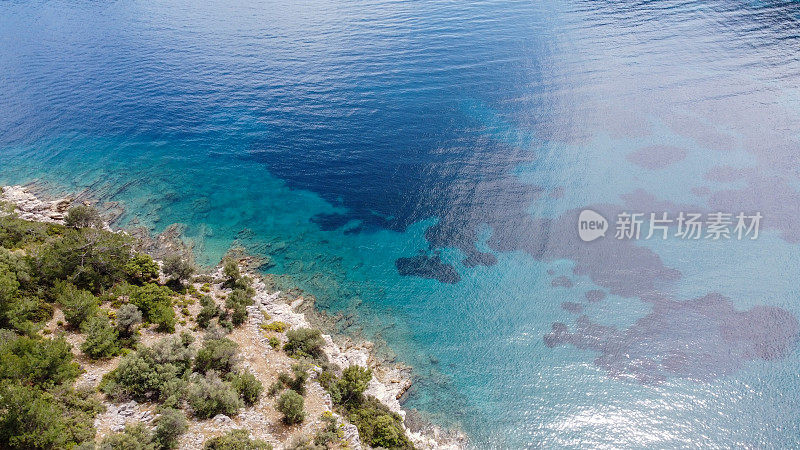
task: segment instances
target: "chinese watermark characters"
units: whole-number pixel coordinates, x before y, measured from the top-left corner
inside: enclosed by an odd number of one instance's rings
[[[701,239],[718,240],[732,239],[741,240],[754,240],[758,238],[762,216],[760,212],[749,214],[742,212],[736,213],[714,212],[704,214],[679,212],[670,216],[668,212],[654,213],[640,213],[622,212],[617,215],[614,225],[614,238],[619,240],[660,239],[665,240],[671,237],[686,240],[697,240]],[[582,240],[589,242],[604,236],[609,227],[607,220],[597,212],[590,210],[583,210],[579,217],[578,232]]]

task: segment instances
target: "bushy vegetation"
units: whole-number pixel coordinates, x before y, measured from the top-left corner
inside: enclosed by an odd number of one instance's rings
[[[99,212],[93,207],[85,205],[79,205],[69,209],[64,219],[64,222],[67,227],[77,228],[96,227],[102,227],[103,222]]]
[[[198,351],[194,363],[195,370],[201,373],[205,373],[212,370],[226,374],[231,372],[236,362],[238,347],[236,343],[226,338],[211,337],[205,339],[202,348]]]
[[[178,442],[181,435],[187,431],[188,427],[188,422],[184,413],[178,409],[170,408],[165,408],[160,411],[160,415],[155,420],[155,428],[153,436],[153,440],[160,449],[166,450],[170,450],[178,447]]]
[[[153,433],[140,422],[135,424],[129,424],[125,426],[124,431],[107,435],[102,441],[99,447],[100,450],[157,450],[158,448],[154,440]]]
[[[47,389],[63,384],[71,383],[80,374],[80,367],[73,359],[71,347],[63,338],[47,339],[36,337],[20,336],[8,330],[0,330],[0,380],[5,379]]]
[[[143,320],[143,316],[140,310],[134,304],[124,304],[116,311],[116,326],[121,345],[127,347],[131,347],[135,342],[139,324],[141,324]]]
[[[305,384],[308,378],[308,374],[304,365],[300,364],[294,364],[292,367],[292,375],[284,372],[280,373],[278,379],[284,386],[288,387],[301,395],[305,395]]]
[[[187,395],[188,402],[195,416],[202,419],[213,417],[218,414],[224,414],[230,416],[235,416],[244,405],[238,394],[230,383],[225,382],[215,371],[210,371],[202,377],[197,375],[190,386]]]
[[[304,400],[302,396],[293,390],[287,390],[278,398],[277,407],[278,411],[282,413],[284,422],[289,425],[300,423],[305,419]]]
[[[402,418],[389,410],[386,406],[373,397],[365,397],[363,401],[356,405],[351,405],[346,408],[348,420],[358,428],[361,439],[373,447],[380,447],[388,449],[413,449],[413,445],[405,434],[402,424]]]
[[[200,328],[204,329],[209,326],[211,319],[223,316],[224,312],[215,302],[213,298],[209,295],[205,295],[200,298],[201,309],[196,318],[196,322]]]
[[[253,405],[258,401],[263,391],[263,385],[251,372],[243,372],[241,373],[232,374],[231,379],[231,383],[234,389],[239,395],[246,405]]]
[[[322,347],[326,344],[319,329],[299,328],[300,329],[290,330],[286,333],[287,341],[283,348],[289,355],[301,357],[322,358]]]
[[[125,284],[117,287],[117,291],[120,296],[127,297],[129,303],[135,305],[142,313],[145,323],[152,323],[157,324],[157,330],[170,333],[174,331],[176,320],[172,299],[174,293],[170,288],[153,283],[145,283],[141,286]]]
[[[239,267],[235,260],[227,258],[223,262],[223,274],[225,277],[223,284],[224,287],[230,288],[234,288],[241,278],[241,275]]]
[[[118,332],[112,325],[107,315],[103,314],[97,314],[84,322],[82,329],[86,336],[85,340],[81,345],[81,350],[91,358],[95,359],[111,357],[117,354],[120,350],[118,343]]]
[[[175,406],[181,399],[190,373],[194,351],[188,336],[170,336],[159,341],[151,347],[140,346],[137,350],[123,357],[116,369],[106,374],[100,386],[103,391],[114,398],[121,400],[131,398],[141,401],[153,400],[161,402],[169,406]]]
[[[284,322],[280,321],[275,321],[270,323],[261,325],[261,328],[267,331],[277,332],[278,333],[282,333],[288,329],[289,325]]]
[[[102,410],[101,405],[84,392],[79,392],[66,385],[60,385],[46,390],[39,386],[24,384],[19,381],[5,379],[0,382],[0,444],[3,448],[16,449],[47,449],[68,448],[78,443],[93,439],[95,432],[93,425],[94,416]]]
[[[320,448],[326,448],[338,442],[342,442],[344,437],[344,432],[335,416],[331,412],[327,411],[321,415],[321,421],[326,425],[316,433],[313,440],[314,445]]]
[[[128,281],[131,283],[139,285],[155,281],[159,275],[159,268],[157,263],[147,254],[138,253],[134,255],[124,267],[124,271]]]
[[[73,284],[59,281],[55,283],[56,301],[60,306],[67,324],[73,329],[80,329],[84,322],[88,319],[98,314],[99,310],[99,301],[91,292],[76,288]]]
[[[180,285],[189,280],[196,271],[196,267],[189,257],[177,254],[173,254],[164,258],[162,268],[163,273],[173,282]]]
[[[131,398],[141,401],[156,401],[170,407],[175,407],[185,403],[196,417],[203,419],[213,417],[218,414],[235,415],[246,404],[250,405],[257,402],[263,390],[262,384],[250,372],[236,372],[237,346],[233,341],[218,335],[218,330],[212,330],[200,349],[195,352],[191,336],[186,334],[164,338],[151,347],[140,346],[137,350],[123,357],[117,368],[105,376],[100,388],[110,396],[120,400]]]
[[[239,287],[236,288],[227,296],[225,305],[230,312],[231,321],[234,326],[238,326],[244,323],[247,317],[247,311],[246,307],[252,305],[254,302],[253,298],[254,294],[253,288],[249,286],[245,288]]]
[[[272,446],[268,443],[262,440],[255,440],[250,438],[248,431],[240,429],[229,430],[226,434],[208,440],[204,446],[204,450],[272,450]]]
[[[114,233],[92,228],[68,229],[54,225],[50,230],[53,234],[40,245],[29,248],[32,268],[38,279],[39,286],[45,288],[60,280],[70,282],[79,288],[98,293],[111,287],[125,277],[124,267],[131,258],[131,238],[121,233]]]
[[[371,370],[360,366],[352,365],[343,370],[342,376],[331,385],[330,389],[332,400],[336,403],[344,405],[357,405],[364,400],[364,394],[372,378],[372,374]]]
[[[341,378],[329,381],[331,398],[345,417],[358,428],[361,440],[374,447],[379,447],[389,449],[413,449],[413,445],[406,435],[402,423],[402,418],[393,412],[373,397],[364,395],[372,376],[371,370],[357,366],[350,366],[343,371]]]

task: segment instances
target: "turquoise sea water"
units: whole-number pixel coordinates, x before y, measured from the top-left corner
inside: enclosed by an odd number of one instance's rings
[[[172,223],[183,223],[202,263],[216,263],[234,241],[271,260],[265,272],[288,275],[327,311],[349,313],[368,337],[385,340],[398,359],[414,366],[417,381],[404,402],[443,424],[463,427],[477,448],[574,447],[800,447],[800,356],[797,339],[800,220],[800,33],[800,6],[795,2],[398,1],[304,2],[243,1],[67,2],[0,2],[0,184],[45,179],[54,190],[73,192],[88,188],[103,201],[119,201],[126,209],[118,225],[143,224],[157,233]],[[602,212],[714,211],[763,213],[761,235],[756,241],[615,240],[610,236],[587,245],[576,238],[576,211],[585,207]],[[591,302],[586,294],[597,289],[605,297]]]

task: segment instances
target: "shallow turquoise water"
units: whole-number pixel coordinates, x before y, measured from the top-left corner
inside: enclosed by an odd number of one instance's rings
[[[101,200],[121,202],[127,211],[119,224],[142,223],[156,232],[175,222],[184,223],[203,263],[215,263],[234,241],[270,259],[269,273],[288,274],[326,310],[351,312],[369,337],[385,339],[399,359],[414,365],[418,379],[406,402],[440,422],[464,427],[476,447],[800,447],[800,356],[797,349],[798,278],[800,91],[796,3],[664,2],[405,2],[383,1],[281,3],[264,0],[195,4],[170,1],[125,3],[5,2],[0,11],[0,183],[45,179],[53,189],[73,192],[89,187]],[[591,245],[576,241],[574,215],[585,206],[600,211],[759,211],[766,217],[758,241],[650,240],[618,245],[607,239]],[[556,322],[574,334],[548,348],[546,338]],[[603,290],[606,298],[592,303],[584,295],[591,290]],[[580,304],[580,314],[561,307],[563,301]]]

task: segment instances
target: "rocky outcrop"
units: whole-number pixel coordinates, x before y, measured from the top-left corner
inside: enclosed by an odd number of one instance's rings
[[[99,415],[95,419],[95,427],[99,429],[105,424],[109,427],[110,431],[115,432],[123,431],[127,424],[143,423],[150,424],[156,416],[153,411],[133,400],[117,405],[108,403],[106,411]]]
[[[72,204],[72,199],[68,198],[62,198],[50,201],[43,200],[31,193],[25,188],[21,186],[4,186],[0,195],[0,201],[9,203],[15,206],[17,215],[24,220],[63,224],[66,212]]]
[[[373,378],[366,392],[377,399],[391,410],[405,419],[407,413],[402,407],[399,400],[412,384],[410,371],[407,367],[379,364],[371,355],[372,343],[355,343],[347,340],[341,345],[335,343],[331,335],[323,334],[322,336],[326,343],[323,350],[329,362],[341,370],[352,365],[372,368]],[[252,284],[256,291],[254,306],[249,307],[251,324],[256,328],[264,321],[264,313],[268,314],[271,320],[284,322],[293,328],[313,328],[304,314],[295,311],[304,300],[298,299],[290,304],[281,300],[281,292],[269,292],[262,280],[258,279]],[[447,436],[438,427],[430,426],[423,432],[414,432],[406,427],[406,433],[418,449],[460,449],[465,447],[466,438],[462,434],[448,432],[453,436]],[[358,431],[354,425],[348,423],[345,427],[345,438],[350,444],[350,448],[359,448]]]

